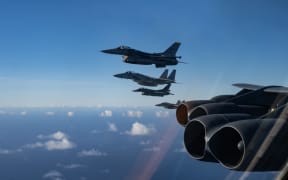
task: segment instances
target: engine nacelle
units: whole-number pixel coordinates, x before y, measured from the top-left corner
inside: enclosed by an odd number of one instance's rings
[[[264,114],[268,112],[268,108],[266,107],[250,105],[239,105],[232,103],[208,103],[210,104],[205,104],[198,106],[193,109],[192,110],[189,116],[190,121],[191,120],[204,115],[215,114],[235,113],[246,113],[251,115],[255,117],[257,117]]]
[[[212,98],[209,100],[197,100],[187,101],[179,105],[176,110],[176,118],[179,124],[183,126],[184,126],[189,122],[189,118],[190,114],[194,108],[200,105],[205,104],[219,102],[221,102],[231,98],[234,95],[219,95],[221,96],[216,96]]]
[[[183,126],[185,126],[189,121],[189,114],[190,114],[192,109],[200,105],[214,102],[215,101],[205,100],[196,100],[192,101],[187,101],[179,105],[176,110],[176,118],[179,124]]]
[[[232,122],[251,118],[251,115],[245,114],[215,114],[213,115],[201,116],[190,121],[187,125],[185,129],[184,136],[184,144],[187,151],[194,159],[196,159],[204,161],[217,162],[213,156],[211,154],[208,149],[207,144],[211,136],[219,127],[230,122]]]
[[[287,140],[288,128],[287,119],[252,119],[229,123],[222,127],[213,134],[208,143],[211,154],[224,166],[230,169],[244,171],[271,171],[280,170],[286,162],[286,158],[288,155],[288,147]]]

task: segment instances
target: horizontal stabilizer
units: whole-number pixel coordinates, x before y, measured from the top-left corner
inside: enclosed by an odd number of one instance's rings
[[[244,89],[251,90],[257,90],[264,87],[264,86],[252,84],[242,83],[237,83],[233,84],[233,86]]]

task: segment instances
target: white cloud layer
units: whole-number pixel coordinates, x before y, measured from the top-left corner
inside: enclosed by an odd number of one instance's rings
[[[75,113],[70,111],[71,112],[67,112],[67,116],[69,117],[73,117]]]
[[[28,144],[23,147],[32,149],[37,148],[44,148],[50,151],[53,150],[65,150],[74,148],[76,146],[75,143],[71,142],[66,134],[60,131],[58,131],[50,135],[44,136],[46,135],[38,135],[37,138],[40,139],[48,139],[44,142],[37,142],[32,144]]]
[[[55,114],[55,112],[46,112],[46,115],[49,116],[54,116]]]
[[[67,165],[59,163],[58,162],[57,167],[61,167],[65,169],[70,169],[83,168],[87,166],[80,164],[65,164]]]
[[[156,111],[155,114],[157,118],[167,118],[169,116],[169,112],[167,111]]]
[[[119,131],[118,130],[117,126],[115,125],[117,124],[112,123],[108,123],[108,127],[109,125],[108,130],[108,131],[115,132]]]
[[[143,116],[143,112],[138,110],[137,111],[129,110],[125,113],[127,114],[124,113],[123,116],[126,116],[130,118],[141,118]]]
[[[156,131],[155,130],[153,127],[148,127],[143,124],[139,123],[140,122],[136,122],[132,124],[132,126],[131,130],[126,132],[126,134],[133,135],[131,136],[144,135],[148,135]]]
[[[94,149],[87,150],[83,150],[80,152],[78,152],[78,156],[81,157],[96,156],[96,157],[107,156],[107,153],[103,152],[100,151],[93,148]]]
[[[25,111],[21,112],[20,111],[20,115],[25,116],[27,115],[27,112]]]
[[[156,152],[160,151],[160,147],[158,147],[154,146],[156,147],[146,148],[142,151],[151,152]]]
[[[106,110],[100,113],[101,118],[102,117],[112,117],[113,114],[111,110]]]
[[[18,152],[22,152],[24,150],[21,148],[19,148],[15,150],[4,149],[0,149],[0,154],[2,155],[6,155],[13,154]]]
[[[63,180],[64,178],[62,174],[63,173],[59,173],[61,172],[54,170],[52,170],[47,173],[43,175],[43,179],[58,180]]]

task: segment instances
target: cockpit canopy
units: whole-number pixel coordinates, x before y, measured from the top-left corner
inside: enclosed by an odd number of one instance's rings
[[[132,49],[130,47],[126,46],[120,46],[117,48],[123,50],[126,49]]]

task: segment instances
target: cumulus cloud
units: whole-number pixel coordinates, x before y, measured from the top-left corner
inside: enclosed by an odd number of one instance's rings
[[[64,179],[63,174],[58,171],[54,170],[52,170],[43,175],[43,179],[58,180],[63,180]]]
[[[106,110],[100,113],[101,118],[102,117],[112,117],[113,114],[111,110]]]
[[[167,111],[156,111],[155,114],[157,118],[167,118],[169,116],[169,112]]]
[[[65,150],[74,148],[76,146],[75,143],[71,142],[66,134],[60,131],[58,131],[54,133],[49,135],[38,135],[37,138],[40,139],[46,139],[46,141],[42,142],[37,142],[32,144],[28,144],[23,147],[32,149],[37,148],[42,148],[42,147],[50,151],[53,150]]]
[[[78,156],[81,157],[94,156],[99,157],[103,156],[107,156],[107,153],[103,152],[100,151],[93,148],[94,149],[87,150],[83,150],[80,152],[78,152]]]
[[[143,149],[143,151],[150,152],[156,152],[160,151],[160,147],[158,147],[154,146],[156,147],[147,148]]]
[[[131,136],[144,135],[148,135],[156,131],[155,130],[153,127],[148,127],[143,124],[139,123],[140,122],[136,122],[132,124],[132,127],[130,131],[126,131],[126,134],[133,135]]]
[[[75,113],[70,111],[71,112],[67,112],[67,116],[69,117],[73,117]]]
[[[123,116],[126,117],[126,116],[130,118],[141,118],[143,116],[143,112],[138,110],[138,111],[129,110],[125,113],[123,113]]]
[[[54,116],[55,114],[55,112],[46,112],[46,115],[49,116]]]
[[[66,169],[70,169],[83,168],[87,166],[80,164],[65,164],[67,165],[59,163],[58,162],[57,167],[60,167]]]
[[[115,132],[119,131],[118,130],[117,126],[115,125],[117,124],[112,123],[108,123],[108,127],[109,125],[108,130],[108,131]]]

